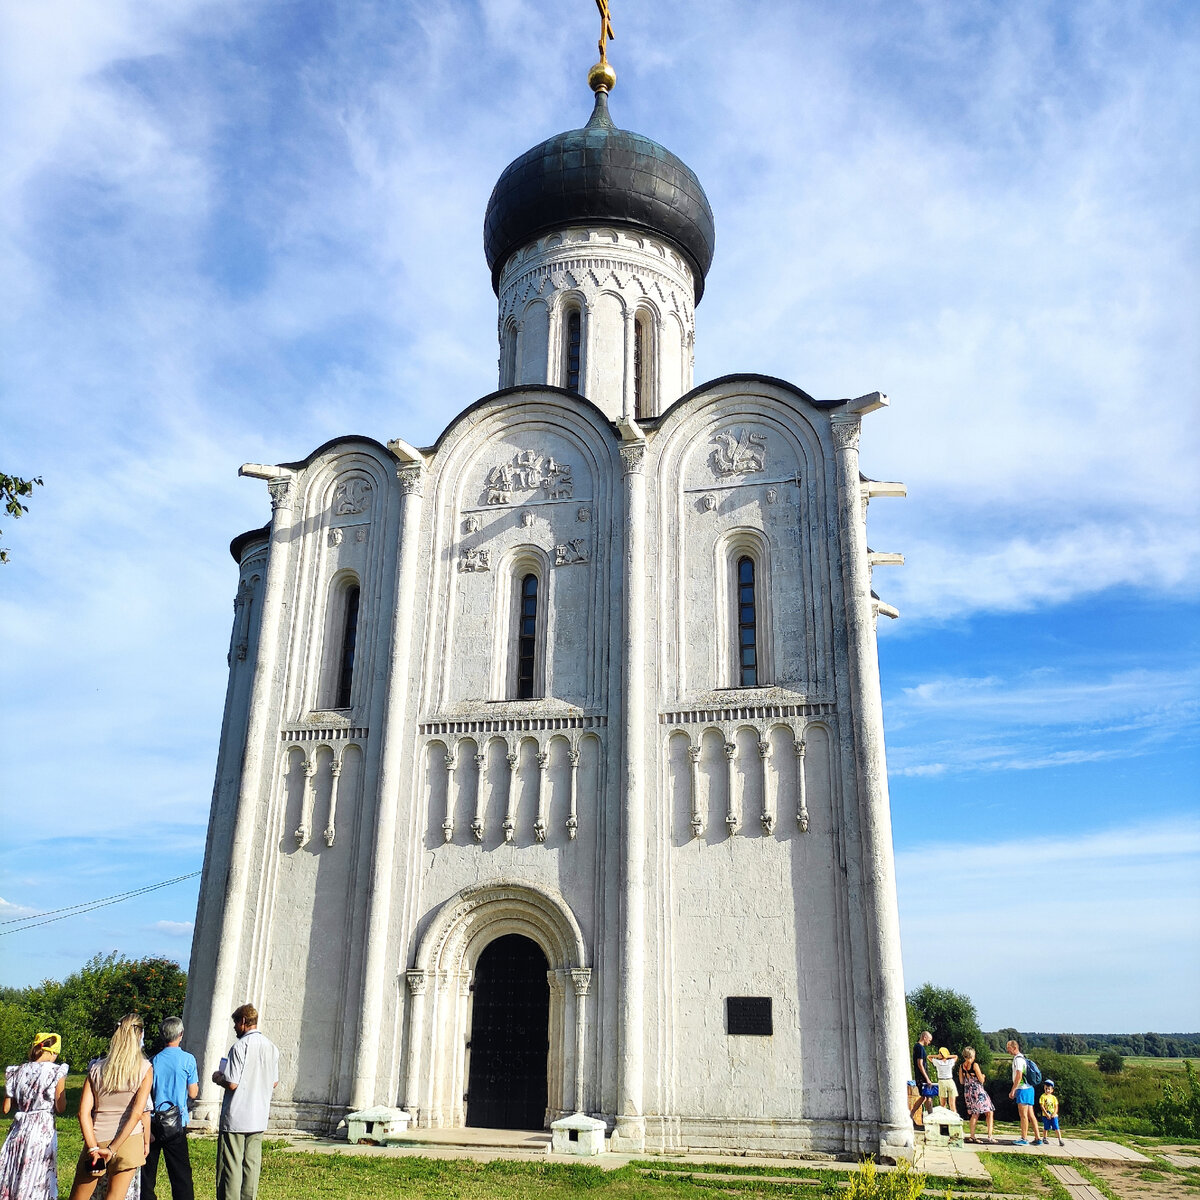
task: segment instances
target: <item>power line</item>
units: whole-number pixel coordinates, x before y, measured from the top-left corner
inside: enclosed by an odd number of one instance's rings
[[[0,930],[1,937],[65,919],[111,905],[164,888],[200,875],[202,871],[196,871],[119,894],[58,909],[0,921],[0,925],[18,925],[21,927]]]

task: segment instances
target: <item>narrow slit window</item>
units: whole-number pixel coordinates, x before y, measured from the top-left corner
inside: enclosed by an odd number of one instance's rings
[[[516,379],[516,343],[517,337],[516,328],[510,323],[505,330],[502,348],[501,371],[501,387],[510,387],[515,385]]]
[[[517,656],[517,695],[519,699],[534,698],[538,588],[538,577],[528,573],[521,582]]]
[[[740,686],[757,686],[758,680],[756,605],[755,592],[755,563],[749,556],[739,559],[737,566],[738,594],[738,659]]]
[[[360,588],[355,585],[348,588],[345,595],[345,616],[339,666],[337,693],[334,708],[350,708],[360,599]]]
[[[633,371],[635,415],[638,419],[646,416],[647,389],[645,385],[645,368],[648,357],[647,350],[647,331],[645,318],[640,313],[634,320],[634,360]]]
[[[569,390],[578,392],[580,383],[581,340],[581,315],[578,309],[574,309],[568,314],[566,344],[566,372],[565,387]]]

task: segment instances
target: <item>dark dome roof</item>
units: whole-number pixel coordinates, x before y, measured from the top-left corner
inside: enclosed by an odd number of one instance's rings
[[[585,128],[560,133],[519,156],[502,173],[488,202],[484,231],[485,252],[497,293],[500,274],[510,254],[541,234],[572,224],[604,224],[628,227],[664,238],[683,254],[694,271],[697,302],[714,253],[715,233],[712,211],[697,176],[677,156],[646,137],[616,128],[608,114],[606,92],[598,91],[592,116]]]

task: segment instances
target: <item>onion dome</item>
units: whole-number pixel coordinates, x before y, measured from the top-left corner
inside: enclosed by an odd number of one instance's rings
[[[502,173],[488,201],[484,230],[485,254],[498,295],[500,274],[510,254],[538,236],[571,225],[622,227],[659,237],[677,249],[693,269],[696,302],[700,300],[716,244],[712,210],[696,174],[673,153],[644,136],[617,128],[609,116],[607,98],[609,81],[594,70],[590,81],[596,91],[595,107],[587,126],[551,137],[514,160]]]

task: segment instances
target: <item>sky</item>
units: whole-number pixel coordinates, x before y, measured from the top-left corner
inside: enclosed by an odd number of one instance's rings
[[[700,175],[716,215],[717,253],[697,315],[696,382],[742,370],[785,377],[819,398],[887,392],[891,406],[865,420],[860,459],[868,476],[907,483],[908,497],[871,503],[869,542],[907,561],[876,570],[875,588],[902,616],[880,624],[880,648],[906,987],[932,982],[970,995],[985,1029],[1094,1032],[1200,1031],[1200,722],[1197,221],[1200,9],[1181,0],[863,0],[613,0],[614,120],[670,147]],[[496,311],[480,235],[486,200],[503,166],[537,141],[587,120],[598,18],[590,0],[46,0],[0,7],[0,472],[44,478],[22,520],[0,519],[0,675],[8,737],[0,793],[0,985],[63,977],[98,951],[188,959],[196,878],[68,920],[14,932],[13,919],[118,894],[200,869],[221,717],[236,571],[227,542],[270,516],[264,484],[236,477],[239,463],[293,461],[341,433],[430,444],[453,415],[496,386]]]

